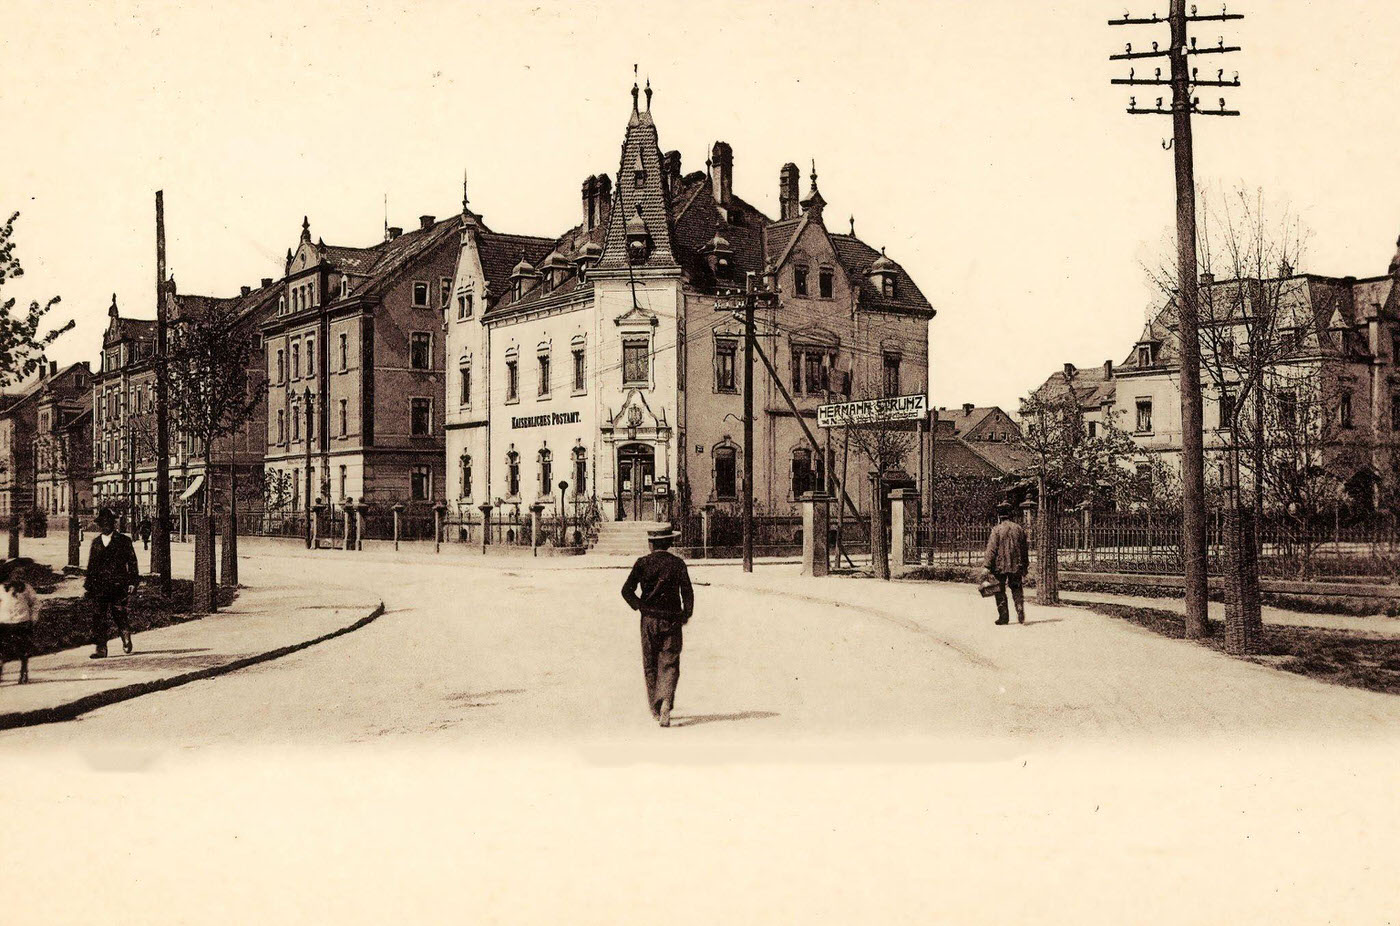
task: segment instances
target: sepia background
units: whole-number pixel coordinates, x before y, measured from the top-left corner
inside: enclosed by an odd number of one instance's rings
[[[1123,5],[1105,2],[661,2],[81,3],[0,1],[0,209],[20,209],[21,296],[59,295],[78,326],[52,353],[61,362],[89,359],[114,290],[124,313],[154,314],[153,190],[164,188],[171,271],[184,292],[229,292],[277,271],[306,214],[314,234],[351,244],[377,241],[387,223],[411,226],[419,213],[454,214],[465,169],[474,207],[503,232],[568,226],[584,173],[615,170],[634,62],[651,79],[662,140],[694,170],[716,138],[734,146],[737,192],[774,213],[779,165],[815,161],[834,228],[852,214],[862,238],[888,248],[934,303],[931,402],[1010,406],[1063,362],[1121,361],[1155,295],[1142,269],[1170,233],[1172,186],[1167,120],[1129,117],[1108,58],[1125,37],[1104,25]],[[679,736],[645,749],[573,744],[512,750],[215,750],[186,755],[127,749],[1,755],[0,920],[20,923],[701,922],[1394,922],[1397,753],[1393,739],[1224,742],[1091,742],[1050,752],[976,743],[839,741],[688,749]],[[1239,120],[1197,120],[1197,177],[1203,184],[1256,186],[1289,203],[1313,232],[1303,270],[1362,275],[1384,272],[1400,222],[1393,107],[1400,18],[1381,3],[1241,2]]]

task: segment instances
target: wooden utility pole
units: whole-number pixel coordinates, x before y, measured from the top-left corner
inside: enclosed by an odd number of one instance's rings
[[[742,496],[743,568],[744,572],[753,572],[753,517],[754,495],[753,451],[754,429],[754,371],[756,308],[760,305],[776,305],[778,298],[777,294],[767,283],[761,288],[755,284],[755,273],[749,272],[744,293],[723,296],[716,301],[716,309],[729,309],[744,325],[743,424],[743,481]]]
[[[311,430],[313,422],[312,393],[309,387],[305,390],[305,432],[304,436],[306,449],[305,458],[306,475],[304,492],[305,498],[306,522],[305,541],[307,549],[311,549],[313,544],[312,479],[313,481]]]
[[[152,532],[151,569],[158,576],[162,594],[168,597],[171,591],[170,508],[168,363],[167,358],[167,319],[165,241],[163,203],[163,190],[155,193],[157,257],[155,373],[156,401],[156,517]]]
[[[1154,41],[1151,51],[1134,52],[1130,43],[1123,54],[1113,55],[1110,60],[1169,59],[1169,77],[1164,80],[1159,67],[1152,78],[1139,78],[1132,69],[1127,79],[1113,79],[1115,85],[1171,87],[1171,109],[1163,109],[1160,96],[1154,108],[1140,107],[1132,96],[1127,112],[1137,115],[1172,115],[1173,140],[1163,145],[1174,150],[1178,260],[1177,322],[1180,347],[1179,372],[1182,432],[1182,543],[1185,579],[1186,635],[1194,639],[1207,635],[1207,529],[1205,505],[1196,232],[1192,115],[1237,116],[1239,112],[1227,110],[1223,97],[1217,110],[1201,110],[1192,90],[1199,87],[1239,87],[1238,76],[1227,82],[1221,69],[1214,80],[1197,78],[1197,69],[1188,67],[1188,56],[1231,53],[1240,49],[1226,46],[1223,37],[1217,47],[1198,48],[1188,36],[1188,24],[1195,22],[1239,20],[1243,15],[1223,12],[1198,16],[1193,5],[1188,15],[1185,0],[1170,0],[1169,14],[1170,42],[1163,52]],[[1163,21],[1156,15],[1137,19],[1126,13],[1121,20],[1109,20],[1110,25],[1160,25]]]

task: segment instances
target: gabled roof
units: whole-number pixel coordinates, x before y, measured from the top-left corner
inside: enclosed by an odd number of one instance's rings
[[[904,312],[932,317],[935,311],[922,292],[902,266],[886,257],[898,272],[894,298],[886,297],[870,278],[869,271],[874,262],[882,256],[880,252],[853,235],[827,232],[839,259],[852,281],[858,285],[860,305],[885,311]]]

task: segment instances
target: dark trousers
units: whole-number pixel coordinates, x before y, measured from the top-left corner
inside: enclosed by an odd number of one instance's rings
[[[663,706],[672,706],[680,672],[680,658],[683,642],[682,623],[643,615],[641,619],[641,634],[643,665],[649,706],[654,714],[659,713]]]
[[[996,577],[1000,580],[1001,587],[995,596],[999,622],[1009,622],[1009,617],[1006,590],[1010,589],[1019,621],[1024,622],[1025,615],[1022,579],[1020,573],[996,573]]]
[[[110,637],[109,630],[114,624],[119,636],[129,631],[127,603],[125,599],[93,599],[91,603],[92,607],[92,641],[97,650],[105,650]]]

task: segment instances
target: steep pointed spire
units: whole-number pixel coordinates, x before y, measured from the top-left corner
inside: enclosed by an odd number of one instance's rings
[[[469,201],[468,197],[467,172],[464,167],[463,176],[463,187],[462,214],[465,216],[469,214],[469,209],[468,205]]]
[[[849,220],[850,224],[850,237],[856,237],[855,226],[855,221],[852,213]]]
[[[645,93],[646,99],[646,110],[649,114],[651,107],[651,103],[653,92],[650,85],[649,76],[646,81]]]
[[[811,185],[808,195],[801,203],[804,212],[811,214],[814,218],[819,220],[826,202],[819,191],[817,183],[817,175],[814,158],[812,164],[812,171],[810,175]]]

